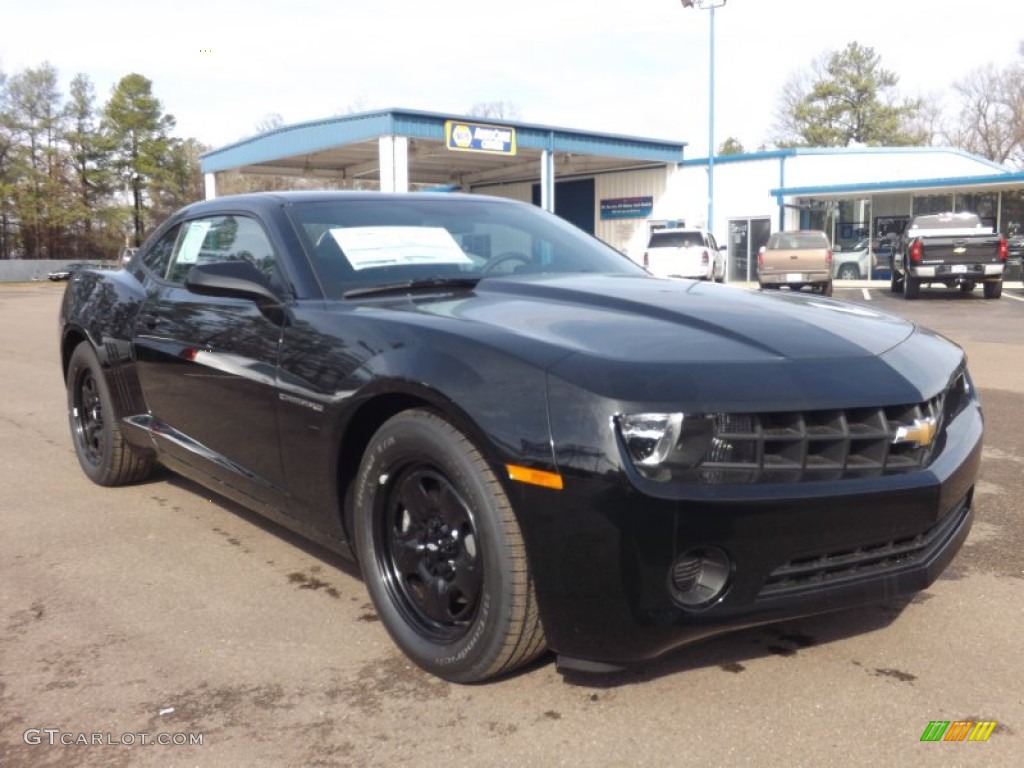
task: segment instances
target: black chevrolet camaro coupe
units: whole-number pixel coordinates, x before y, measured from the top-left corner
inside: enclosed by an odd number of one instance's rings
[[[381,620],[397,644],[417,665],[450,681],[471,682],[508,672],[551,649],[565,668],[595,671],[647,660],[678,646],[735,628],[890,599],[928,587],[968,536],[984,423],[960,347],[905,321],[816,295],[763,295],[714,284],[656,279],[613,249],[533,206],[490,197],[437,194],[266,193],[189,205],[164,223],[121,271],[76,271],[65,292],[60,318],[60,346],[72,438],[81,467],[94,482],[110,486],[142,480],[157,462],[357,560]]]

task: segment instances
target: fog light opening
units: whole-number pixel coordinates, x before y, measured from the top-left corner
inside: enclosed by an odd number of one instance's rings
[[[678,604],[689,609],[705,608],[721,599],[728,586],[733,567],[732,561],[726,553],[718,547],[703,546],[689,549],[674,560],[668,575],[669,586],[672,597]]]

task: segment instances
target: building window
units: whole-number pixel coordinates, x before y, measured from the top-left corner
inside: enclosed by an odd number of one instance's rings
[[[916,215],[949,212],[953,209],[953,196],[951,192],[947,194],[927,195],[918,195],[913,198],[913,214]]]
[[[993,231],[997,226],[998,202],[998,193],[988,192],[989,193],[966,194],[956,194],[955,199],[955,211],[959,211],[976,213],[985,225],[993,228]]]

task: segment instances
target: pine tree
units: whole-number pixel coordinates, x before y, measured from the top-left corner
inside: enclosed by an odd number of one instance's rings
[[[173,117],[163,113],[161,103],[152,93],[152,82],[141,75],[133,73],[120,80],[104,110],[104,129],[112,156],[112,164],[122,182],[130,192],[133,210],[133,229],[135,246],[141,245],[145,229],[144,213],[147,189],[152,179],[159,174],[171,148],[170,132],[176,123]]]

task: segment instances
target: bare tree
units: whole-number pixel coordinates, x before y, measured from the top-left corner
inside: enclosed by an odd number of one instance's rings
[[[270,132],[284,127],[285,123],[283,116],[279,113],[268,113],[258,120],[254,127],[257,135]]]
[[[493,101],[489,102],[477,102],[470,109],[468,114],[472,116],[494,119],[508,120],[515,121],[521,119],[521,111],[517,104],[510,101]]]
[[[1001,71],[991,64],[974,71],[953,86],[960,102],[959,120],[949,132],[949,137],[955,145],[998,163],[1006,163],[1015,157],[1021,162],[1021,150],[1024,143],[1024,68],[1019,64]]]

